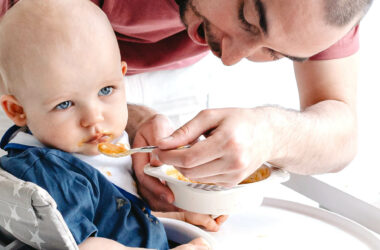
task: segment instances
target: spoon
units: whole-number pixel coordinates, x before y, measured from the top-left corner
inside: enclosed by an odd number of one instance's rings
[[[117,158],[118,157],[122,157],[131,155],[135,153],[149,153],[153,151],[155,149],[159,147],[155,146],[147,146],[129,149],[125,147],[125,145],[120,143],[116,144],[108,143],[99,143],[98,146],[98,151],[103,154],[108,156]],[[191,148],[191,145],[186,145],[178,148],[177,149]]]

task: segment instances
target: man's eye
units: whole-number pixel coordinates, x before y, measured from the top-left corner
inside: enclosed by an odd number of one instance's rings
[[[113,90],[113,87],[109,86],[103,88],[99,91],[98,95],[101,96],[106,96],[111,94]]]
[[[54,108],[57,110],[63,110],[67,109],[72,106],[73,103],[70,101],[65,101],[59,104]]]
[[[244,30],[249,31],[250,31],[251,26],[252,26],[246,19],[244,15],[244,4],[241,4],[239,10],[238,17],[244,29]]]
[[[278,60],[281,58],[276,54],[277,53],[273,50],[268,48],[267,51],[267,53],[271,56],[272,60],[275,60],[273,61]]]

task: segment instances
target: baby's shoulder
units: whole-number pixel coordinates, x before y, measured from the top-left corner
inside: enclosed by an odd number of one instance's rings
[[[41,175],[64,179],[71,178],[81,179],[83,182],[85,179],[89,180],[93,179],[94,172],[93,169],[84,162],[75,157],[71,154],[60,150],[40,147],[32,147],[20,150],[15,149],[8,152],[8,155],[4,156],[0,159],[0,164],[3,169],[20,178],[24,179],[26,175]]]

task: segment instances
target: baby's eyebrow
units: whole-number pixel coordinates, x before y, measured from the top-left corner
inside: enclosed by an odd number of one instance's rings
[[[42,104],[48,106],[55,105],[65,101],[67,101],[64,96],[56,96],[58,97],[51,98],[43,102]]]

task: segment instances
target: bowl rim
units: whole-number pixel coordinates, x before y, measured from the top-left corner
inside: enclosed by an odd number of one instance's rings
[[[285,182],[290,179],[290,174],[286,170],[279,168],[271,166],[265,165],[269,168],[271,172],[269,176],[261,181],[250,183],[237,185],[237,186],[223,190],[204,190],[199,188],[195,188],[191,186],[189,182],[183,181],[171,176],[168,176],[165,172],[169,167],[172,168],[174,167],[170,165],[163,165],[156,167],[147,164],[144,168],[144,173],[151,176],[155,177],[175,185],[181,185],[193,190],[197,192],[205,192],[209,193],[211,192],[226,193],[233,192],[236,190],[242,189],[251,188],[267,185],[270,183],[281,183]],[[217,186],[215,185],[203,184],[209,186]]]

